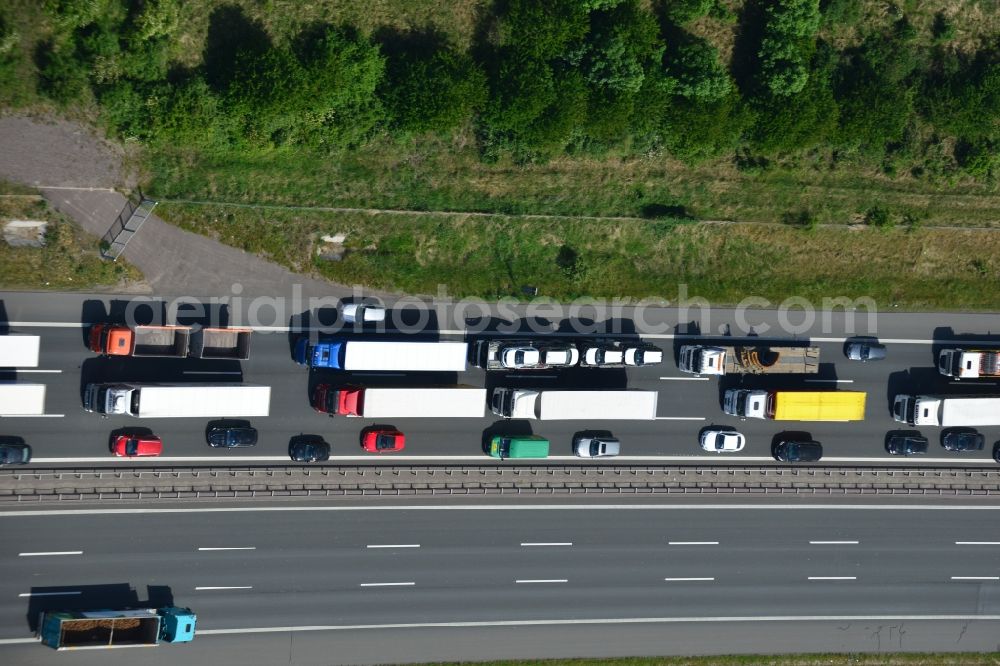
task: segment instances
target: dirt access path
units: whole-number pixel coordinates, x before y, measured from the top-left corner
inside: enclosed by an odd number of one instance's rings
[[[99,238],[105,234],[125,205],[126,199],[121,193],[134,189],[135,179],[122,167],[126,156],[121,147],[95,134],[91,129],[70,121],[14,115],[0,116],[0,179],[37,188],[53,207],[77,222],[84,230]],[[143,273],[153,293],[165,296],[291,296],[297,287],[303,297],[349,296],[355,293],[350,288],[297,274],[238,249],[170,225],[154,215],[145,222],[140,232],[129,243],[123,256]]]

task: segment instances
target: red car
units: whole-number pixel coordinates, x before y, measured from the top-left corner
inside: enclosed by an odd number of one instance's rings
[[[160,438],[154,435],[133,435],[123,434],[115,438],[112,447],[112,451],[115,456],[122,457],[134,457],[157,456],[161,455],[162,451],[162,442]]]
[[[362,446],[365,451],[378,454],[399,452],[405,448],[405,437],[403,433],[389,428],[374,428],[364,432],[362,436]]]

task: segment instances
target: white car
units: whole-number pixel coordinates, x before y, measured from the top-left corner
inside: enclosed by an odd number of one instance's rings
[[[579,351],[574,347],[567,346],[565,347],[554,347],[544,349],[544,364],[553,367],[568,367],[575,366],[579,360]]]
[[[703,432],[700,437],[700,442],[702,449],[706,451],[719,453],[728,452],[737,452],[743,450],[746,444],[746,439],[744,435],[734,430],[716,429],[710,429]]]
[[[513,369],[534,367],[541,364],[541,352],[536,348],[528,346],[517,346],[503,349],[501,355],[501,362],[503,367]]]
[[[359,321],[366,323],[371,323],[384,322],[386,315],[386,310],[383,306],[360,303],[350,303],[342,305],[341,310],[341,314],[345,323],[355,323]]]

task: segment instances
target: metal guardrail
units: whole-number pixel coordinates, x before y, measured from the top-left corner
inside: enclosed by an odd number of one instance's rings
[[[514,495],[525,496],[582,495],[663,495],[670,494],[848,496],[854,495],[961,496],[1000,497],[1000,468],[966,468],[790,467],[566,466],[481,465],[460,467],[434,466],[328,466],[310,467],[172,468],[40,469],[0,471],[0,504],[60,501],[258,499],[310,497],[339,498],[365,497]]]
[[[103,258],[116,261],[124,251],[128,243],[138,231],[157,205],[157,201],[143,197],[138,205],[134,204],[131,200],[126,200],[126,204],[116,220],[102,238],[101,245],[101,253]]]

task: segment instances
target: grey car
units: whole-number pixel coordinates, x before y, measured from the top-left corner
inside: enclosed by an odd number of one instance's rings
[[[943,432],[941,443],[945,450],[957,452],[976,451],[983,450],[985,443],[985,439],[983,435],[975,430],[956,429]]]
[[[620,451],[620,441],[609,433],[605,435],[597,435],[583,434],[577,435],[574,439],[574,453],[579,457],[591,458],[606,457],[613,457],[619,455]]]
[[[848,359],[852,360],[856,360],[864,362],[882,360],[886,358],[886,349],[885,345],[874,342],[852,342],[847,347],[846,354]]]
[[[928,450],[928,439],[918,434],[897,433],[889,436],[885,446],[887,453],[894,455],[909,456],[926,454]]]
[[[17,465],[29,463],[31,458],[31,448],[27,444],[21,443],[2,443],[0,446],[0,465]]]
[[[257,444],[258,437],[258,433],[256,429],[248,426],[228,425],[219,425],[210,427],[207,432],[207,440],[209,445],[214,448],[241,448],[252,447]]]

